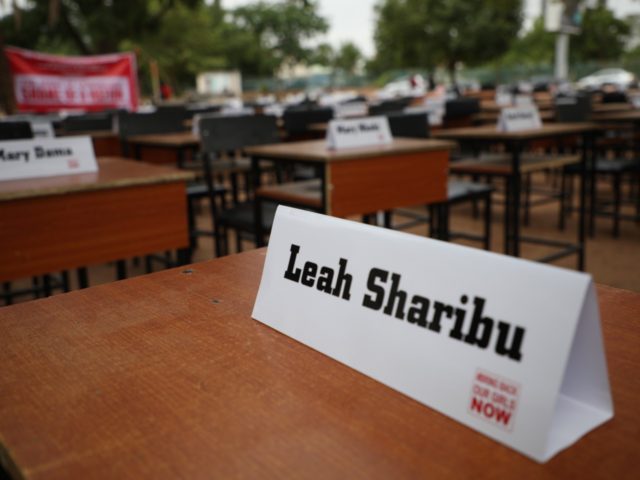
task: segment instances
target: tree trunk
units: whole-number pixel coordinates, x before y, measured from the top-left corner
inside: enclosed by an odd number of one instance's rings
[[[451,82],[454,87],[457,86],[456,73],[456,66],[457,62],[454,60],[449,60],[447,66],[447,68]]]
[[[91,47],[86,43],[81,34],[75,27],[69,18],[67,10],[63,3],[62,5],[61,3],[59,13],[60,17],[64,26],[68,31],[72,40],[76,45],[82,54],[89,55],[93,53]]]
[[[15,113],[15,100],[13,88],[13,81],[11,73],[9,69],[8,61],[4,53],[5,43],[3,34],[0,30],[0,109],[4,110],[6,114],[11,114]]]

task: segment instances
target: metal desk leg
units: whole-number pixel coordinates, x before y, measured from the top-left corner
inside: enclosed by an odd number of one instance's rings
[[[89,285],[88,269],[85,267],[81,267],[77,269],[77,275],[79,287],[81,289],[87,288]]]
[[[511,146],[512,156],[512,176],[511,180],[512,186],[512,197],[511,201],[512,205],[511,220],[511,225],[512,230],[511,235],[511,239],[510,254],[516,257],[520,257],[520,205],[521,183],[521,175],[520,168],[522,145],[520,142],[516,142]]]
[[[508,175],[505,179],[505,191],[504,214],[504,243],[503,250],[505,255],[511,255],[511,234],[512,226],[511,228],[512,212],[511,214],[512,206],[512,201],[513,196],[512,191],[512,184],[511,179]]]
[[[584,271],[585,267],[586,227],[587,195],[587,191],[590,190],[591,194],[589,202],[590,218],[590,227],[591,233],[593,228],[594,209],[595,199],[594,191],[595,181],[594,175],[595,171],[594,165],[595,159],[595,143],[588,131],[583,134],[582,156],[580,166],[580,191],[578,229],[578,245],[579,249],[577,255],[577,267],[579,271]]]
[[[264,247],[264,233],[262,227],[262,203],[258,195],[258,191],[261,181],[260,175],[261,177],[259,159],[253,156],[251,158],[251,167],[254,197],[254,220],[255,242],[257,248]]]

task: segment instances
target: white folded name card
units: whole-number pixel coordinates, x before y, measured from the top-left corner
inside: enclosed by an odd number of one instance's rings
[[[442,125],[443,118],[446,111],[446,100],[443,98],[428,98],[422,105],[406,107],[403,111],[405,113],[426,113],[428,124],[432,126]]]
[[[370,117],[358,119],[342,120],[333,120],[329,122],[326,140],[328,149],[339,149],[371,146],[388,144],[392,142],[392,137],[387,118],[383,116],[377,117]]]
[[[499,131],[512,132],[526,130],[537,129],[542,127],[542,122],[541,122],[538,110],[535,106],[522,106],[518,107],[502,108],[497,127]]]
[[[44,177],[78,173],[97,172],[98,168],[92,142],[90,137],[65,137],[59,138],[7,141],[0,142],[0,180],[12,180],[26,178]]]
[[[333,107],[334,111],[334,116],[337,118],[342,118],[365,117],[368,113],[368,106],[366,102],[349,102],[351,103],[338,104]]]
[[[51,122],[36,122],[32,121],[31,124],[32,133],[34,138],[55,138],[55,133]]]
[[[614,415],[613,411],[595,291],[590,275],[281,206],[277,212],[253,317],[279,331],[484,434],[542,463]]]
[[[513,94],[506,92],[498,92],[500,93],[496,93],[495,99],[495,103],[499,106],[503,106],[505,107],[513,104]]]

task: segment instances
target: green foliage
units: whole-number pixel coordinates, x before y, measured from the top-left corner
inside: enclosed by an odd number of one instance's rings
[[[284,66],[289,67],[301,63],[309,63],[314,55],[314,50],[307,45],[308,41],[317,35],[326,32],[328,28],[328,22],[317,13],[317,2],[310,0],[286,0],[271,4],[262,1],[237,8],[232,12],[234,25],[243,31],[238,35],[235,52],[239,67],[251,74],[272,74]]]
[[[157,61],[161,77],[172,85],[180,87],[193,88],[195,76],[200,72],[225,69],[229,67],[224,46],[224,29],[220,28],[221,14],[213,8],[202,5],[190,8],[184,5],[178,5],[165,14],[161,28],[147,31],[134,40],[129,39],[120,41],[117,50],[131,50],[137,52],[139,64],[143,73],[143,81],[147,81],[147,61]]]
[[[56,22],[49,22],[51,0],[27,0],[19,12],[20,21],[16,22],[15,14],[0,19],[0,28],[6,44],[45,52],[65,54],[93,54],[129,50],[135,51],[138,56],[142,85],[148,86],[148,61],[154,60],[158,62],[162,76],[175,86],[193,86],[195,74],[202,71],[221,69],[239,69],[245,74],[273,75],[284,65],[309,62],[314,56],[314,50],[307,45],[310,39],[328,29],[328,23],[317,12],[317,2],[309,0],[282,0],[276,3],[257,2],[226,13],[221,1],[189,0],[60,0]]]
[[[543,18],[540,18],[533,23],[532,29],[522,36],[515,39],[507,53],[501,58],[499,63],[506,66],[515,66],[524,64],[528,65],[551,64],[553,63],[555,45],[555,34],[545,30]]]
[[[477,3],[466,0],[381,0],[376,6],[377,19],[374,38],[377,49],[377,57],[371,65],[375,70],[410,67],[424,68],[432,70],[439,65],[445,66],[453,78],[457,64],[477,65],[493,59],[505,52],[520,29],[522,18],[522,0],[485,0],[480,7]]]
[[[18,26],[11,15],[1,20],[6,43],[58,53],[57,49],[72,50],[79,54],[109,53],[117,50],[122,39],[136,39],[142,34],[159,30],[167,13],[179,5],[194,8],[203,4],[203,0],[94,0],[67,0],[59,2],[54,21],[49,21],[51,0],[26,0],[20,16],[22,20]]]
[[[624,51],[631,29],[629,21],[616,18],[611,10],[601,3],[594,9],[587,9],[584,15],[580,34],[570,36],[570,60],[572,64],[588,62],[594,62],[598,63],[619,61],[623,55]],[[512,66],[525,65],[529,66],[542,65],[552,65],[554,60],[556,34],[545,31],[543,21],[540,17],[526,34],[514,41],[509,51],[497,62],[504,66]]]
[[[362,58],[362,53],[353,42],[346,42],[341,45],[335,54],[333,60],[332,65],[334,69],[349,74],[353,74]]]
[[[607,8],[604,2],[600,2],[596,8],[586,10],[583,20],[581,34],[571,38],[570,57],[572,61],[596,61],[619,60],[623,54],[630,32],[630,25],[623,20],[616,18],[611,10]]]
[[[335,53],[331,45],[325,43],[321,43],[315,47],[311,56],[309,59],[309,63],[315,65],[319,65],[327,67],[331,67],[333,64]]]

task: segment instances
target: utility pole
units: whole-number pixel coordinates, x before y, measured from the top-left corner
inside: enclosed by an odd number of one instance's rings
[[[570,35],[579,33],[584,4],[589,2],[584,0],[557,0],[550,2],[545,0],[542,5],[545,16],[545,28],[549,31],[556,32],[555,53],[555,77],[557,80],[564,81],[568,80],[569,74],[569,55]]]
[[[555,78],[558,80],[565,81],[568,79],[569,69],[569,50],[570,38],[568,33],[560,31],[556,34],[555,53]]]

